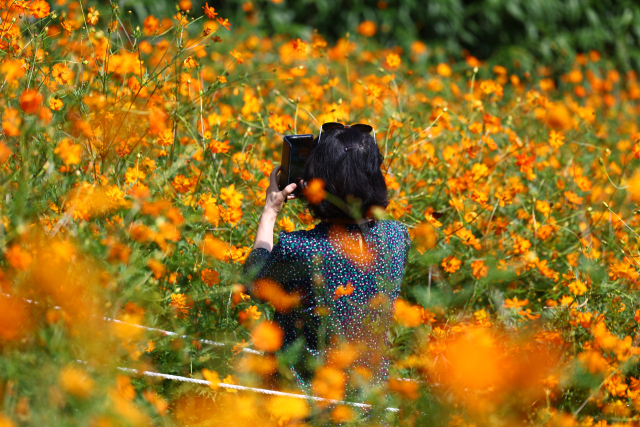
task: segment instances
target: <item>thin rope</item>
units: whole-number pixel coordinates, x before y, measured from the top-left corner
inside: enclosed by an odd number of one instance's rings
[[[370,409],[372,405],[355,402],[347,402],[307,395],[287,393],[273,390],[256,388],[224,383],[218,383],[219,387],[244,391],[253,391],[258,393],[319,401],[327,402],[336,404],[339,403],[366,409]],[[135,369],[122,367],[116,368],[121,371],[153,377],[159,377],[171,380],[200,384],[210,386],[214,384],[209,381],[149,371],[139,371]],[[183,338],[190,338],[185,335],[180,335],[174,332],[126,322],[106,317],[103,317],[104,320],[112,322],[126,325],[142,329],[164,333],[169,336],[179,336]],[[227,344],[203,339],[197,339],[201,342],[216,346],[224,346]],[[253,349],[243,348],[242,351],[257,354],[262,354],[261,352]],[[399,408],[393,408],[389,407],[384,410],[392,412],[399,412]],[[21,298],[27,302],[38,305],[37,301]],[[11,298],[11,295],[2,293],[1,295]],[[54,309],[62,309],[59,307],[54,305]],[[80,361],[82,364],[87,362]]]
[[[251,391],[263,394],[296,398],[336,404],[345,404],[365,409],[371,409],[372,405],[363,403],[342,401],[301,394],[296,394],[266,389],[255,388],[232,384],[222,383],[216,384],[221,388],[245,391]],[[193,383],[210,386],[215,384],[209,381],[191,378],[155,372],[149,371],[139,371],[135,369],[122,367],[116,368],[121,371],[136,374],[140,374],[152,377],[158,377],[171,380]],[[384,410],[392,412],[399,412],[398,408],[389,407]]]
[[[158,332],[164,334],[168,336],[178,336],[185,339],[193,338],[187,335],[180,335],[175,332],[154,328],[110,318],[106,317],[103,317],[103,320],[111,322],[125,325],[133,327],[150,331]],[[225,346],[229,344],[219,342],[211,341],[211,340],[195,338],[198,341],[207,344],[215,346]],[[253,349],[247,348],[243,348],[241,351],[254,354],[262,354],[262,352]],[[39,302],[30,299],[22,298],[25,301],[31,304],[39,305]],[[11,295],[2,293],[1,295],[10,298],[14,297]],[[59,310],[62,308],[58,306],[53,306],[54,309]]]

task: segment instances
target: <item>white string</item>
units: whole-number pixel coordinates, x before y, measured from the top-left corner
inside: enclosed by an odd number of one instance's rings
[[[146,330],[151,331],[162,333],[168,336],[178,336],[182,338],[187,339],[192,338],[187,335],[180,335],[175,332],[144,326],[106,317],[103,317],[103,320],[115,323],[123,324],[129,326]],[[226,346],[227,344],[204,339],[195,339],[198,341],[207,344],[215,346]],[[247,348],[243,348],[242,351],[244,352],[256,354],[262,354],[261,352],[253,349]],[[22,298],[25,301],[29,303],[38,305],[39,303],[30,299]],[[4,294],[0,294],[11,299],[12,295],[2,293]],[[58,306],[53,306],[54,309],[59,310],[62,308]]]
[[[126,322],[115,319],[104,317],[104,320],[116,323],[124,324],[130,326],[147,330],[159,332],[169,336],[179,336],[182,338],[189,339],[190,337],[186,335],[180,335],[174,332],[155,328],[148,327],[141,325]],[[197,341],[208,344],[216,346],[224,346],[228,344],[204,339],[197,339]],[[241,351],[256,354],[262,354],[261,352],[256,350],[247,348],[243,348]]]
[[[222,383],[218,383],[218,387],[246,391],[252,391],[264,394],[290,397],[335,403],[340,403],[366,409],[370,409],[372,405],[355,402],[347,402],[313,396],[287,393],[273,390],[255,388],[231,384]],[[154,377],[159,377],[171,380],[200,384],[210,386],[214,384],[209,381],[155,372],[149,371],[139,371],[135,369],[122,367],[116,368],[121,371],[126,372]],[[147,330],[159,332],[169,336],[179,336],[183,338],[190,338],[185,335],[180,335],[174,332],[160,329],[147,327],[142,325],[130,323],[106,317],[103,317],[104,320]],[[198,341],[208,344],[218,346],[224,346],[227,344],[203,339],[198,339]],[[261,352],[253,349],[243,348],[242,351],[257,354],[262,354]],[[385,410],[393,412],[399,412],[399,408],[393,408],[389,407]],[[29,303],[38,304],[38,302],[22,298]],[[2,295],[9,298],[13,296],[3,293]],[[59,307],[54,305],[54,309],[62,309]],[[87,362],[80,361],[82,364]]]
[[[218,383],[217,385],[222,388],[246,391],[251,391],[263,394],[289,397],[340,404],[345,404],[365,409],[371,409],[372,406],[368,404],[355,402],[348,402],[300,394],[289,393],[266,389],[255,388],[232,384]],[[152,377],[158,377],[173,380],[193,383],[210,386],[215,384],[209,381],[191,378],[167,374],[148,371],[140,371],[130,368],[118,367],[117,369],[121,371],[136,374],[140,374]],[[399,412],[398,408],[389,407],[384,410],[392,412]]]

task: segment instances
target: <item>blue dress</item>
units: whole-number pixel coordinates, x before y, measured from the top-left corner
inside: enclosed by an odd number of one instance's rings
[[[273,319],[285,330],[283,350],[298,340],[302,340],[308,357],[323,357],[347,343],[357,352],[347,370],[359,366],[370,373],[370,386],[376,386],[386,381],[389,361],[386,355],[387,333],[393,318],[393,306],[398,296],[411,242],[406,226],[400,222],[391,220],[373,220],[364,224],[319,222],[314,229],[280,233],[279,240],[271,252],[263,248],[253,249],[245,263],[244,270],[249,280],[249,290],[254,279],[266,278],[276,281],[286,292],[300,294],[300,306],[286,313],[276,312]],[[299,366],[297,378],[301,386],[307,383],[313,373]]]

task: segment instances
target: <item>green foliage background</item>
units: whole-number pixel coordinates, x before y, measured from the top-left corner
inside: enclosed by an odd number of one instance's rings
[[[369,20],[377,23],[378,31],[375,37],[383,46],[399,46],[408,51],[413,40],[422,40],[439,55],[460,53],[464,48],[479,59],[490,59],[512,68],[516,59],[524,70],[532,69],[536,60],[563,69],[569,66],[576,53],[597,50],[623,70],[640,69],[640,3],[633,0],[393,0],[385,2],[370,0],[285,0],[279,5],[267,0],[210,0],[209,4],[238,27],[249,16],[260,35],[284,34],[297,37],[308,37],[315,28],[332,42],[355,30],[360,21]],[[162,14],[168,8],[174,7],[174,3],[151,0],[127,0],[123,6],[134,10],[140,19],[149,14]],[[193,1],[194,13],[200,13],[203,2]],[[252,12],[246,12],[243,7],[247,10],[250,2],[252,7]]]

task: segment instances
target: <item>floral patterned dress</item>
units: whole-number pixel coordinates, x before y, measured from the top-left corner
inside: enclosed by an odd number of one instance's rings
[[[298,340],[302,340],[308,357],[324,357],[347,344],[351,351],[353,362],[350,366],[364,368],[370,376],[369,385],[376,386],[386,381],[389,360],[384,356],[387,345],[387,332],[391,324],[393,305],[398,295],[411,243],[407,228],[401,222],[390,220],[371,221],[365,224],[321,222],[310,230],[280,233],[279,240],[271,252],[263,248],[254,249],[245,262],[245,273],[252,284],[254,279],[270,279],[276,282],[287,292],[300,294],[300,305],[294,310],[286,313],[276,312],[273,319],[284,329],[284,349]],[[297,368],[297,378],[302,387],[312,375],[303,367]]]

